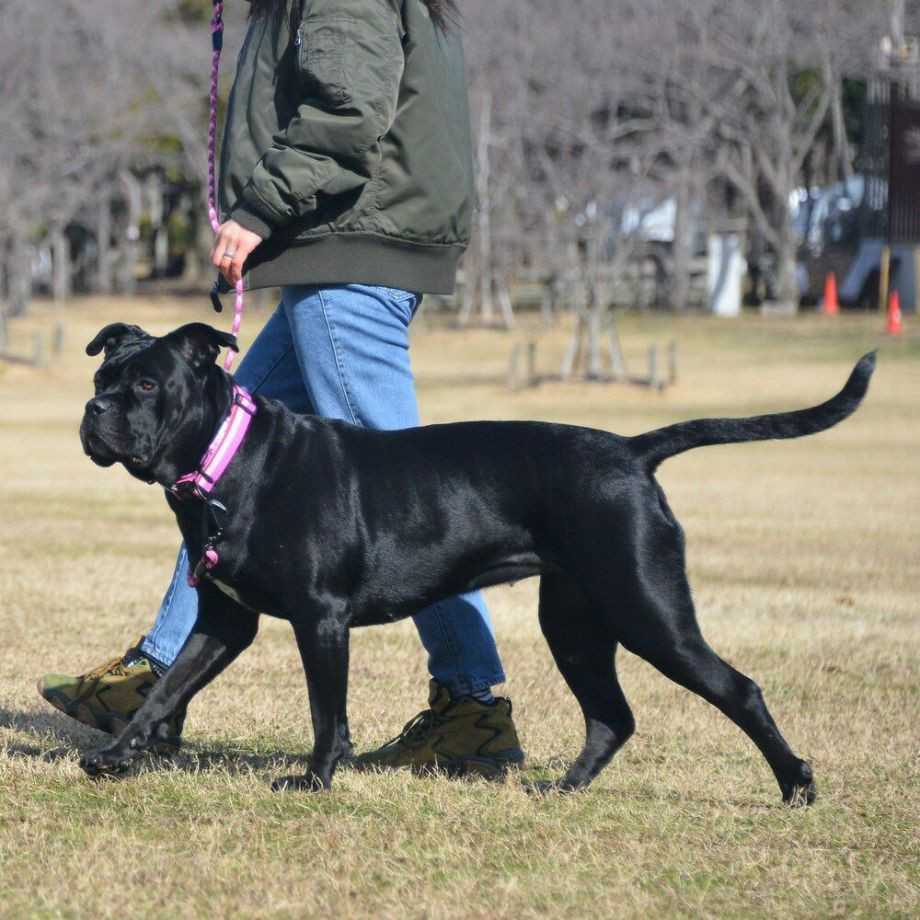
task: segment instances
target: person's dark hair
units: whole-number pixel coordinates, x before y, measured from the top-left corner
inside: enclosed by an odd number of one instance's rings
[[[259,18],[270,15],[279,15],[287,12],[290,18],[292,29],[298,27],[300,15],[300,4],[296,1],[289,4],[289,0],[251,0],[250,15],[254,18]],[[455,0],[421,0],[428,7],[432,22],[442,31],[446,31],[450,20],[450,14],[456,11]]]

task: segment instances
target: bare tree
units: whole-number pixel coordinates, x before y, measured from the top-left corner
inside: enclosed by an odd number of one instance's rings
[[[53,29],[48,27],[48,10],[27,0],[8,0],[0,8],[0,114],[5,128],[0,134],[0,203],[6,217],[0,225],[0,264],[11,314],[25,310],[31,287],[28,250],[40,237],[49,241],[53,257],[53,291],[59,298],[69,292],[69,246],[64,231],[75,219],[82,219],[96,232],[99,262],[95,276],[102,287],[111,286],[113,266],[120,261],[120,286],[132,286],[140,201],[135,176],[153,167],[178,170],[203,179],[206,168],[207,79],[210,57],[206,19],[212,4],[187,0],[168,0],[154,5],[136,0],[86,0],[56,6]],[[242,36],[242,9],[227,11],[233,26],[227,52],[232,55]],[[124,218],[113,221],[112,201],[125,202]],[[114,234],[120,255],[113,257],[108,248]]]
[[[562,199],[570,216],[579,217],[593,200],[603,217],[595,225],[611,242],[617,230],[602,219],[611,202],[668,196],[675,202],[675,223],[667,301],[676,309],[686,301],[693,223],[689,217],[695,203],[709,199],[721,181],[734,189],[737,213],[747,216],[775,256],[778,296],[796,301],[795,244],[789,202],[821,144],[819,132],[829,133],[839,174],[847,177],[852,159],[844,127],[840,96],[842,76],[870,72],[874,46],[887,25],[887,0],[734,0],[729,4],[710,0],[577,0],[564,6],[543,2],[466,0],[464,21],[469,37],[474,109],[487,94],[492,104],[489,182],[489,231],[494,243],[504,238],[497,225],[510,214],[520,230],[550,242],[539,255],[550,264],[572,248],[560,244],[560,229],[571,239],[583,233],[549,219]],[[514,176],[513,186],[499,190],[498,179],[505,174]]]
[[[477,114],[479,165],[480,244],[486,235],[496,248],[543,266],[547,273],[567,278],[572,300],[577,304],[575,338],[565,367],[572,373],[581,358],[586,376],[601,376],[601,347],[614,340],[607,311],[611,281],[627,262],[631,246],[618,218],[627,207],[653,194],[650,184],[650,131],[657,118],[630,77],[634,46],[624,34],[622,18],[611,15],[608,0],[577,0],[567,5],[564,16],[555,2],[510,0],[501,4],[474,2],[464,5],[474,110]],[[478,250],[480,279],[495,269],[482,248]],[[618,370],[618,351],[609,359]],[[517,241],[526,236],[526,247]]]
[[[871,2],[850,3],[845,0],[738,0],[730,4],[704,0],[684,10],[694,32],[688,55],[693,64],[680,81],[685,93],[717,126],[719,142],[713,150],[719,170],[737,192],[757,231],[775,255],[777,296],[782,300],[797,304],[798,294],[795,272],[796,245],[790,207],[791,195],[802,182],[803,169],[829,116],[833,122],[842,75],[855,64],[856,49],[867,50],[866,38],[854,42],[854,17],[865,27]]]
[[[668,304],[679,310],[687,300],[694,208],[727,185],[734,192],[736,214],[747,217],[775,256],[779,294],[795,301],[795,244],[788,199],[818,162],[846,179],[854,159],[840,98],[841,77],[871,72],[881,34],[918,29],[918,0],[573,0],[464,0],[460,6],[468,59],[477,169],[476,240],[467,257],[467,310],[512,321],[508,288],[522,271],[556,280],[576,306],[578,332],[572,346],[588,375],[600,374],[612,288],[620,285],[643,240],[622,217],[673,200],[675,237],[666,261]],[[163,175],[182,177],[176,206],[192,217],[186,262],[189,281],[207,264],[208,230],[199,194],[205,178],[209,0],[84,0],[57,4],[53,30],[41,5],[23,0],[0,3],[0,197],[0,278],[11,312],[25,310],[30,286],[29,249],[39,241],[52,248],[54,295],[64,297],[69,289],[69,231],[76,220],[94,237],[98,254],[89,271],[99,289],[132,285],[140,244],[136,236],[142,214],[153,231],[152,262],[162,269],[169,244],[163,209],[154,201]],[[245,5],[229,4],[226,60],[231,61],[244,32]]]

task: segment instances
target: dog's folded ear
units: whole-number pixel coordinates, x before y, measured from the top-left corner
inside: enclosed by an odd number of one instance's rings
[[[196,364],[202,364],[214,361],[224,346],[238,352],[236,337],[229,333],[217,329],[207,324],[197,322],[184,325],[168,334],[165,339],[178,346],[183,354]]]
[[[112,349],[126,343],[138,340],[152,340],[151,336],[138,326],[119,322],[106,325],[86,347],[86,353],[91,356],[98,355],[104,348],[107,357]]]

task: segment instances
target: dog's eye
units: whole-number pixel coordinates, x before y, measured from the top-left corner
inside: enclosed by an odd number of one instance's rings
[[[148,392],[152,391],[156,388],[157,384],[153,381],[148,379],[143,379],[137,382],[137,387],[143,391]]]

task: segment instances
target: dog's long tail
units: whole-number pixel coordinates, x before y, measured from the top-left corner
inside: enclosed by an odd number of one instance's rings
[[[636,455],[649,472],[653,472],[665,459],[691,449],[711,445],[773,439],[795,438],[825,430],[846,418],[856,410],[866,393],[876,362],[876,351],[863,356],[857,363],[842,390],[828,401],[808,409],[744,418],[717,418],[701,419],[678,423],[633,437],[629,442]]]

